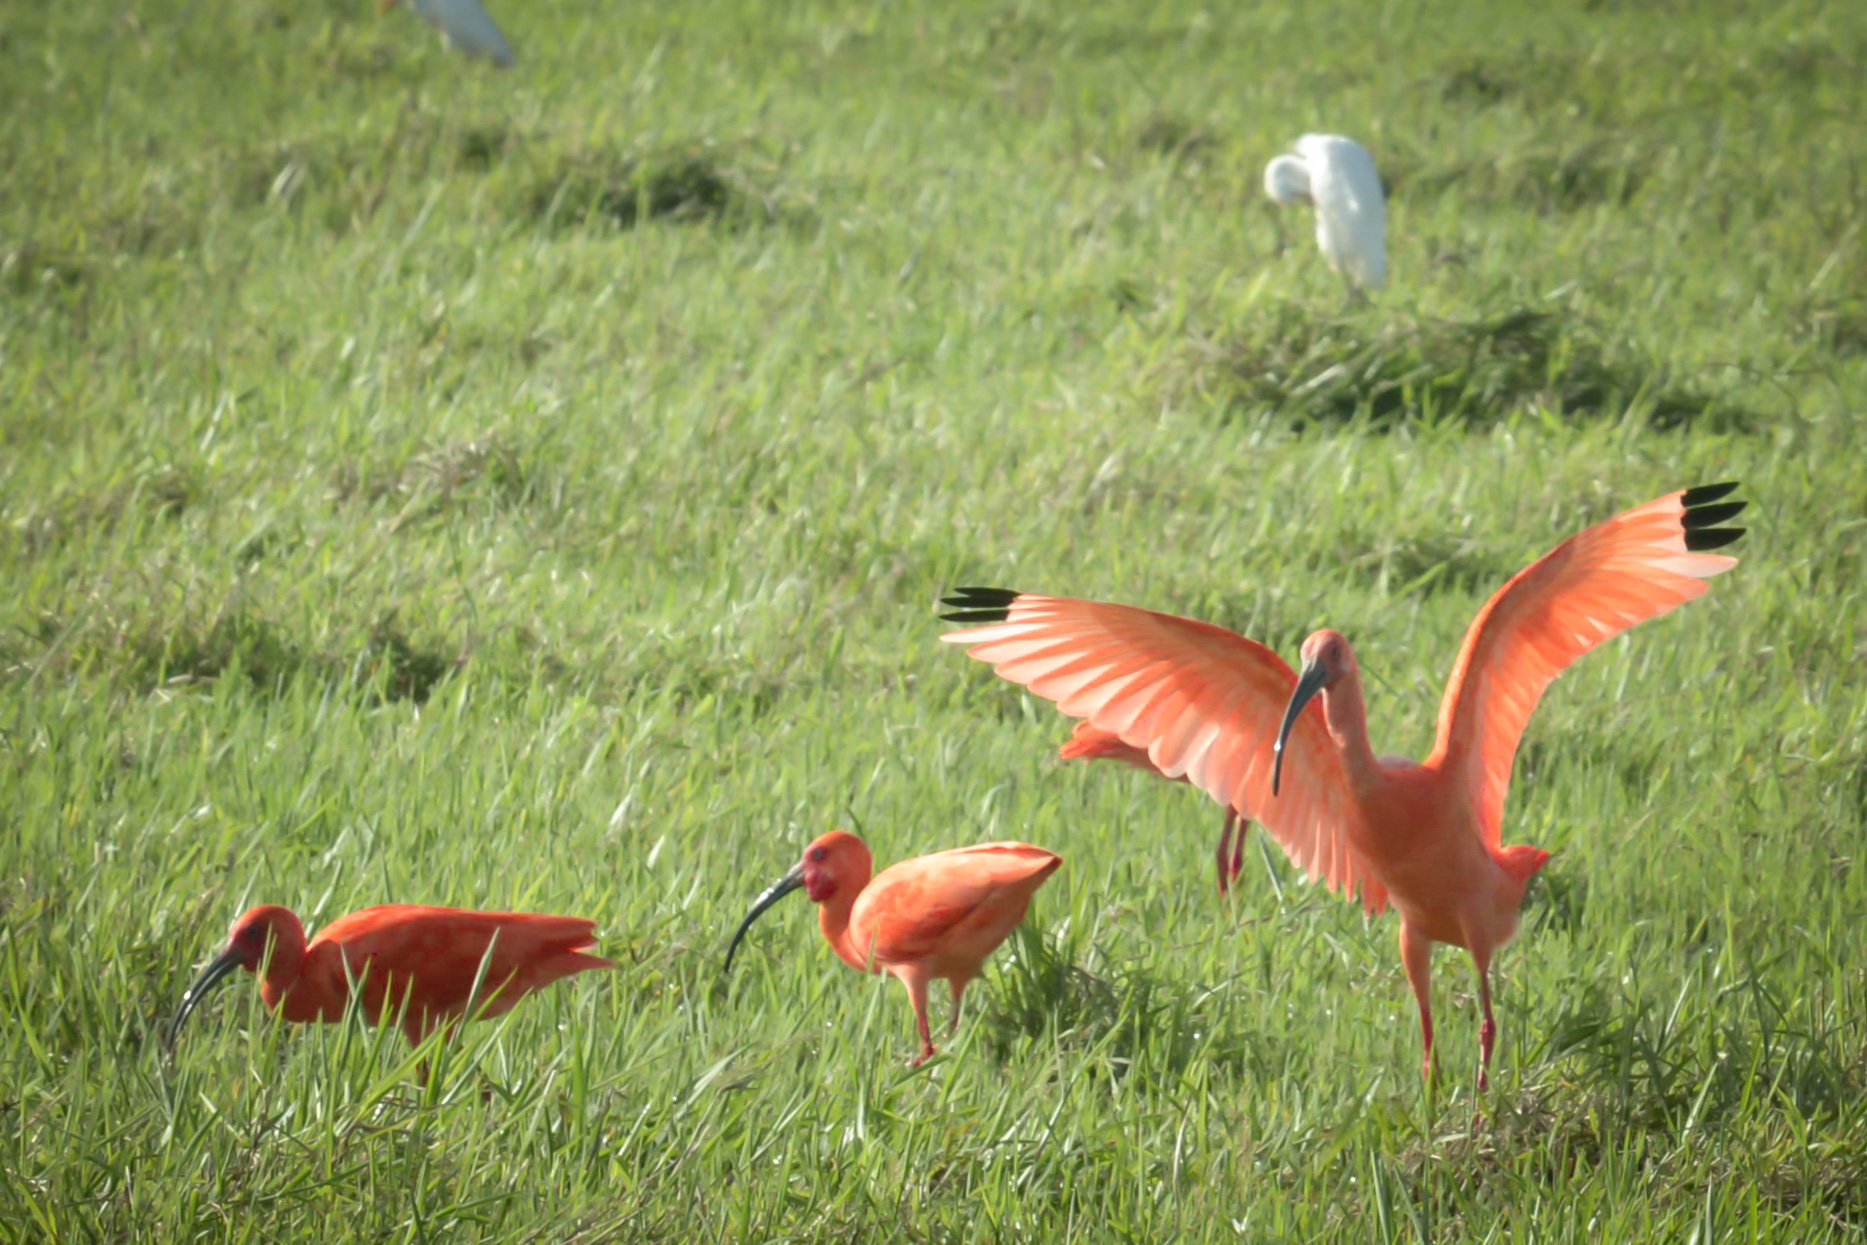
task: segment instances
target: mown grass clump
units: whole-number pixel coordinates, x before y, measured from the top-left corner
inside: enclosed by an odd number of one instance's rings
[[[369,505],[394,502],[399,508],[392,527],[397,530],[411,523],[432,519],[457,506],[478,501],[498,510],[521,505],[534,496],[535,486],[528,463],[508,437],[495,433],[425,449],[389,463],[343,463],[332,479],[330,497],[339,504],[358,502]]]
[[[1423,197],[1455,193],[1467,202],[1509,202],[1543,214],[1570,213],[1597,206],[1620,208],[1632,203],[1643,187],[1652,155],[1624,143],[1602,140],[1563,150],[1516,152],[1447,167],[1420,171],[1409,179],[1408,194]]]
[[[1218,137],[1211,128],[1176,113],[1157,111],[1148,116],[1132,133],[1132,143],[1141,151],[1169,158],[1186,166],[1196,166],[1210,159],[1218,146]]]
[[[578,227],[598,222],[627,230],[648,222],[753,224],[777,219],[776,203],[718,148],[708,143],[638,151],[583,150],[563,155],[532,179],[522,198],[522,214],[537,224],[557,228]]]
[[[315,644],[286,630],[255,607],[230,606],[205,619],[140,617],[115,621],[44,615],[0,644],[0,672],[26,683],[81,675],[100,679],[135,695],[203,689],[232,677],[262,695],[276,696],[301,679],[318,686],[356,690],[369,702],[424,702],[444,680],[464,666],[466,655],[412,642],[392,614],[379,619],[346,648],[339,643]]]
[[[1850,298],[1825,301],[1808,308],[1803,317],[1809,337],[1822,352],[1842,358],[1855,358],[1867,354],[1867,293]]]
[[[1188,398],[1211,404],[1229,415],[1266,413],[1296,428],[1352,422],[1379,430],[1414,421],[1482,428],[1525,412],[1543,412],[1565,419],[1618,418],[1635,411],[1654,429],[1732,429],[1750,426],[1756,417],[1723,396],[1702,390],[1626,349],[1610,350],[1590,326],[1559,310],[1521,309],[1473,320],[1388,320],[1369,316],[1329,319],[1290,304],[1275,305],[1232,340],[1190,343],[1172,387]]]
[[[0,288],[17,298],[27,298],[42,294],[67,292],[75,289],[91,278],[90,265],[80,256],[69,251],[31,242],[21,242],[0,251]]]
[[[203,485],[195,469],[185,465],[144,462],[129,470],[127,479],[94,491],[69,489],[28,507],[13,521],[11,534],[20,550],[28,557],[44,556],[75,536],[95,532],[111,532],[126,522],[177,521],[203,496]]]
[[[416,105],[399,111],[393,124],[379,133],[314,130],[254,145],[229,147],[190,172],[194,190],[213,189],[216,202],[238,209],[298,211],[315,204],[315,215],[333,234],[364,229],[399,186],[457,175],[483,176],[535,146],[550,146],[549,138],[506,123],[464,121],[438,109]]]

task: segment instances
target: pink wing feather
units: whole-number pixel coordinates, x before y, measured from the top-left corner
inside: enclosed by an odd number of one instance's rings
[[[1499,845],[1501,815],[1520,738],[1545,688],[1566,666],[1594,647],[1644,621],[1662,615],[1707,591],[1706,580],[1735,566],[1736,558],[1706,552],[1736,541],[1744,529],[1717,527],[1743,509],[1747,502],[1717,503],[1737,486],[1721,484],[1673,492],[1572,536],[1514,577],[1489,600],[1470,626],[1448,683],[1440,712],[1436,747],[1426,766],[1452,772],[1471,800],[1482,839],[1493,848]]]
[[[1166,778],[1183,778],[1244,818],[1260,821],[1297,866],[1332,889],[1361,896],[1370,913],[1384,909],[1388,896],[1350,844],[1344,774],[1318,705],[1302,713],[1287,744],[1282,795],[1271,795],[1272,747],[1297,676],[1267,647],[1218,626],[1130,606],[993,589],[964,589],[945,603],[955,607],[948,620],[991,624],[948,633],[941,640],[966,646],[970,656],[993,665],[999,675],[1057,703],[1059,710],[1146,753],[1151,768]]]

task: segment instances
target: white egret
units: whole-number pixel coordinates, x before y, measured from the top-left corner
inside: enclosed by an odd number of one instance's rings
[[[496,24],[476,0],[406,0],[413,11],[439,30],[445,42],[470,56],[484,56],[500,66],[509,66],[515,62],[515,56]],[[380,0],[379,12],[386,13],[399,0]]]
[[[1384,286],[1386,277],[1384,193],[1371,155],[1358,142],[1338,135],[1305,134],[1296,142],[1296,155],[1279,155],[1266,166],[1264,180],[1266,194],[1282,207],[1304,202],[1314,205],[1318,244],[1329,264],[1347,279],[1353,291],[1378,290]]]

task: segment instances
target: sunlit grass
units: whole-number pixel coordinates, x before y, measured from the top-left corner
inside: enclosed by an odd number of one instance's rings
[[[1867,22],[1847,6],[1632,8],[983,4],[606,6],[558,0],[497,10],[521,63],[502,73],[448,54],[407,13],[231,0],[215,9],[15,5],[0,31],[0,809],[0,1222],[11,1240],[1846,1240],[1867,1224],[1865,592],[1867,489],[1855,432],[1867,384],[1867,198],[1856,137]],[[1131,601],[1233,625],[1289,655],[1314,626],[1336,625],[1357,645],[1378,749],[1422,754],[1462,629],[1495,586],[1562,536],[1664,490],[1734,477],[1752,500],[1741,565],[1698,602],[1588,657],[1550,691],[1520,754],[1504,835],[1555,852],[1498,967],[1499,1057],[1491,1095],[1474,1101],[1475,989],[1461,955],[1438,957],[1441,1074],[1429,1095],[1393,934],[1253,845],[1235,898],[1212,894],[1210,801],[1114,767],[1056,763],[1068,722],[938,642],[937,595],[973,582]],[[279,1026],[242,976],[197,1015],[170,1065],[155,1040],[190,977],[245,906],[287,903],[310,925],[385,900],[589,914],[619,970],[563,983],[465,1036],[424,1081],[394,1028]],[[718,961],[745,904],[819,832],[859,829],[882,861],[992,838],[1026,838],[1065,857],[938,1060],[919,1072],[901,990],[838,964],[798,899],[759,925],[725,987]],[[1391,290],[1348,310],[1303,221],[1262,201],[1263,161],[1311,127],[1360,137],[1391,184]]]

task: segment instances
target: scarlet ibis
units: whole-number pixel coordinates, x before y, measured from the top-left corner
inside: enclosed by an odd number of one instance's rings
[[[963,992],[987,959],[1026,915],[1032,895],[1063,861],[1057,855],[1022,842],[997,842],[944,851],[900,862],[872,877],[872,856],[860,837],[834,830],[811,842],[796,865],[760,894],[731,939],[722,973],[729,972],[736,950],[754,921],[778,900],[801,887],[818,906],[822,934],[840,958],[858,971],[891,973],[907,990],[923,1049],[909,1063],[916,1068],[936,1052],[927,1020],[928,983],[945,978],[953,1001],[948,1040],[959,1025]]]
[[[1510,580],[1479,612],[1464,640],[1442,702],[1435,748],[1424,763],[1375,755],[1369,742],[1357,663],[1345,637],[1320,629],[1303,641],[1299,674],[1266,647],[1218,626],[1129,606],[995,589],[963,589],[945,600],[948,621],[987,624],[942,635],[1008,678],[1145,753],[1163,775],[1185,778],[1227,807],[1260,821],[1298,867],[1379,913],[1391,902],[1400,911],[1400,953],[1418,1007],[1427,1074],[1431,1068],[1430,951],[1439,941],[1466,948],[1477,969],[1481,1010],[1479,1089],[1486,1089],[1495,1033],[1488,978],[1493,953],[1516,934],[1522,893],[1549,853],[1527,844],[1501,845],[1500,819],[1519,738],[1545,687],[1571,662],[1605,640],[1696,597],[1737,559],[1709,552],[1736,542],[1745,529],[1725,526],[1747,503],[1723,500],[1738,486],[1727,482],[1673,492],[1570,537]],[[1304,710],[1320,694],[1321,713]]]
[[[1129,745],[1114,733],[1102,730],[1089,721],[1079,721],[1070,739],[1059,749],[1059,756],[1065,759],[1101,759],[1114,760],[1162,778],[1167,777],[1153,761],[1146,750]],[[1227,806],[1216,851],[1217,883],[1220,896],[1225,895],[1242,868],[1242,858],[1249,822],[1241,822],[1235,809]],[[1181,775],[1168,780],[1186,782],[1186,775]]]
[[[1326,134],[1305,134],[1296,142],[1296,155],[1283,154],[1270,161],[1265,170],[1264,183],[1267,196],[1282,207],[1306,202],[1315,209],[1317,243],[1329,264],[1348,281],[1351,293],[1382,289],[1386,279],[1385,230],[1386,219],[1384,192],[1372,158],[1364,147],[1350,138]]]
[[[526,995],[564,977],[587,970],[613,967],[613,962],[584,952],[595,943],[594,921],[572,917],[406,905],[376,906],[339,918],[323,928],[308,946],[301,919],[286,907],[269,905],[254,908],[235,921],[227,944],[187,990],[164,1039],[171,1049],[184,1022],[213,986],[237,968],[263,973],[260,992],[265,1005],[291,1023],[332,1022],[343,1018],[353,981],[358,984],[362,1014],[373,1025],[385,1011],[398,1015],[411,1047],[443,1023],[464,1021],[471,1003],[474,1017],[491,1018],[507,1012]]]

